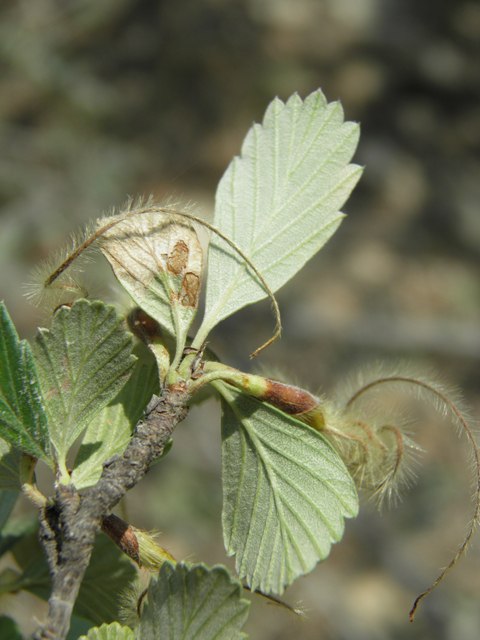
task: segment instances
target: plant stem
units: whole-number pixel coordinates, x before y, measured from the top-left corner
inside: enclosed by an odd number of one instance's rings
[[[73,608],[103,517],[107,516],[127,491],[137,484],[153,461],[160,456],[175,427],[186,416],[187,410],[185,405],[188,395],[184,387],[174,386],[165,390],[160,397],[153,396],[146,410],[145,417],[137,425],[131,440],[122,456],[116,455],[104,463],[102,475],[96,484],[80,496],[73,485],[57,484],[54,498],[41,512],[41,521],[40,537],[48,562],[52,579],[52,589],[49,601],[50,608],[46,621],[34,635],[34,640],[64,640],[68,632]]]

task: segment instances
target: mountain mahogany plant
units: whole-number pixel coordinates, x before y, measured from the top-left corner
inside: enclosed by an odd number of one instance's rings
[[[466,434],[473,452],[477,487],[474,514],[466,539],[438,582],[459,557],[471,537],[479,509],[479,459],[472,433],[457,406],[436,383],[398,370],[368,372],[338,400],[318,398],[300,388],[233,369],[219,362],[205,344],[212,329],[222,320],[243,307],[269,296],[277,318],[276,339],[281,326],[274,295],[322,246],[343,220],[339,211],[361,175],[361,167],[350,163],[359,135],[358,125],[344,121],[340,103],[328,104],[319,90],[303,101],[295,94],[285,104],[277,98],[269,106],[262,125],[255,123],[245,139],[241,156],[233,160],[218,187],[213,226],[188,212],[148,202],[129,202],[125,209],[98,220],[65,251],[37,269],[32,280],[30,296],[53,313],[50,328],[40,328],[32,344],[19,340],[5,306],[1,304],[0,371],[0,504],[0,553],[11,550],[19,568],[0,573],[0,593],[29,590],[49,601],[49,613],[34,636],[38,640],[77,638],[116,640],[240,639],[250,603],[242,597],[242,586],[274,598],[299,577],[313,570],[343,535],[344,519],[357,516],[357,487],[383,500],[394,497],[399,486],[409,480],[408,458],[417,450],[398,414],[386,415],[375,407],[376,397],[392,384],[434,400]],[[150,466],[168,452],[174,430],[206,385],[212,385],[222,404],[223,531],[227,554],[236,556],[236,579],[224,567],[178,562],[157,544],[154,537],[120,520],[110,512],[129,489],[141,480]],[[101,250],[134,306],[126,320],[111,306],[88,300],[88,289],[81,277],[81,262],[93,246]],[[137,594],[131,613],[119,619],[118,597],[135,578],[135,569],[129,558],[153,573],[147,592]],[[39,508],[39,521],[8,518],[20,490]],[[44,496],[35,484],[35,467],[44,462],[55,474],[53,496]],[[193,338],[187,336],[196,313],[202,285],[206,293],[203,322]],[[195,229],[198,224],[211,230],[207,270]],[[21,639],[13,619],[0,617],[0,636]],[[67,457],[74,443],[81,442],[73,462]]]

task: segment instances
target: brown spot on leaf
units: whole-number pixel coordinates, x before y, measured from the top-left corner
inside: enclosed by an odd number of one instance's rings
[[[60,392],[58,387],[51,387],[45,394],[45,399],[50,399],[53,397],[58,396]]]
[[[180,275],[186,267],[189,255],[189,250],[187,244],[182,240],[178,240],[173,249],[168,256],[167,263],[167,270],[174,275]]]
[[[183,278],[182,285],[179,297],[181,304],[185,307],[197,308],[198,299],[200,288],[200,279],[198,275],[189,271]]]
[[[62,382],[60,389],[62,393],[63,394],[67,394],[71,392],[72,387],[71,380],[69,377],[65,377]],[[64,373],[67,374],[67,372]]]

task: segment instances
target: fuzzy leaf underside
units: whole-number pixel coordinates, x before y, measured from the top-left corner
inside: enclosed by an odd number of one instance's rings
[[[133,630],[126,626],[122,626],[117,622],[109,624],[103,624],[102,626],[90,629],[87,635],[80,636],[78,640],[135,640],[135,635]]]
[[[132,337],[123,327],[123,317],[112,307],[99,302],[91,303],[85,300],[79,300],[71,308],[63,307],[54,315],[50,330],[40,329],[35,339],[33,349],[48,416],[50,437],[60,460],[64,460],[69,448],[97,413],[117,395],[129,378],[136,358],[131,355]]]
[[[271,406],[260,402],[223,383],[214,383],[222,397],[222,467],[224,504],[222,518],[225,545],[228,555],[236,554],[236,569],[240,578],[246,578],[250,589],[279,594],[297,578],[309,572],[329,554],[331,545],[341,539],[344,529],[344,518],[357,516],[358,500],[353,481],[341,459],[328,442],[317,432]]]
[[[189,328],[196,314],[203,271],[203,254],[196,232],[179,218],[176,223],[174,216],[153,211],[128,218],[103,234],[98,245],[109,262],[117,278],[121,284],[138,305],[180,341],[184,342]],[[110,220],[104,219],[102,224]]]
[[[47,462],[51,462],[48,426],[41,390],[30,346],[26,341],[20,341],[4,304],[0,301],[0,437],[18,449],[34,457],[43,459]]]
[[[232,578],[228,570],[223,565],[209,568],[202,564],[189,565],[182,563],[174,565],[167,561],[161,567],[157,581],[151,580],[148,592],[148,602],[142,614],[140,625],[139,640],[241,640],[247,637],[241,630],[248,616],[249,602],[241,598],[242,587],[240,582]]]
[[[242,147],[242,154],[232,161],[219,184],[216,196],[214,226],[239,246],[262,274],[272,291],[276,291],[296,273],[323,245],[335,231],[344,216],[339,212],[361,175],[361,167],[349,163],[357,146],[359,131],[358,124],[343,121],[343,111],[339,102],[327,103],[320,89],[302,101],[296,93],[285,104],[277,98],[268,107],[262,125],[256,124],[249,130]],[[204,325],[210,329],[221,320],[244,306],[266,297],[265,290],[251,270],[227,243],[213,234],[209,246],[205,320]]]
[[[152,396],[159,391],[158,369],[154,358],[143,345],[136,345],[133,352],[138,358],[133,372],[128,381],[116,398],[100,411],[87,429],[76,457],[72,474],[72,481],[78,490],[91,486],[97,482],[102,472],[103,464],[106,460],[116,454],[121,455],[130,441],[132,432],[136,424],[143,414],[145,408]]]

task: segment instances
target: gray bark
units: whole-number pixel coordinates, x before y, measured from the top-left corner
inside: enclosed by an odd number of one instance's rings
[[[100,528],[103,517],[107,516],[119,501],[145,474],[150,464],[160,456],[175,427],[186,416],[188,395],[183,387],[177,386],[164,391],[160,397],[154,396],[148,406],[143,420],[138,423],[132,438],[123,455],[113,457],[104,463],[102,475],[97,483],[80,496],[73,485],[56,485],[54,499],[42,510],[40,520],[40,537],[49,565],[52,581],[52,589],[49,601],[49,612],[45,622],[34,635],[34,640],[64,640],[68,632],[74,604],[85,572],[89,562],[96,535]]]

